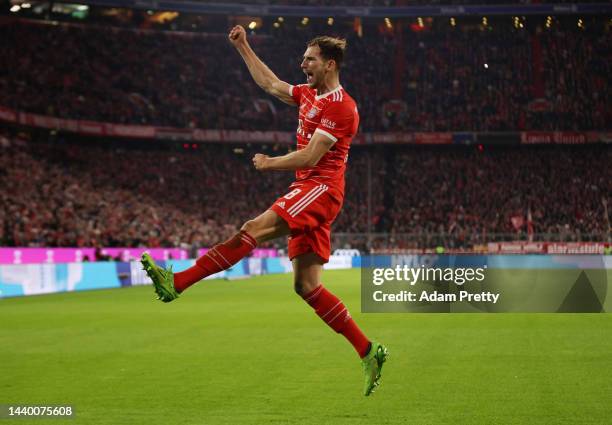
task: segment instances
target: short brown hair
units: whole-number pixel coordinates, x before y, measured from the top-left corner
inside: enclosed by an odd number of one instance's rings
[[[318,36],[308,42],[308,47],[314,46],[318,46],[320,49],[322,57],[327,60],[334,60],[336,63],[338,71],[339,70],[344,59],[344,54],[347,44],[346,39],[328,36]]]

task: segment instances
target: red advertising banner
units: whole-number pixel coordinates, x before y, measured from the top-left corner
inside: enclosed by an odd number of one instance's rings
[[[295,140],[294,132],[268,131],[222,130],[212,129],[192,129],[131,125],[66,119],[16,111],[0,105],[0,121],[11,122],[29,126],[67,131],[89,135],[134,138],[154,138],[180,141],[213,142],[274,143],[293,144]],[[352,143],[357,144],[424,144],[428,145],[453,144],[453,132],[389,132],[387,133],[368,133],[358,134]],[[556,132],[530,131],[520,133],[520,140],[521,144],[579,144],[603,142],[608,143],[612,142],[612,132]],[[519,133],[508,133],[514,140]]]
[[[368,135],[370,138],[371,142],[376,144],[381,143],[414,143],[414,133],[373,133]]]
[[[585,133],[579,132],[554,132],[530,131],[530,132],[521,132],[521,144],[585,144],[591,142],[594,140]]]
[[[91,121],[79,121],[79,132],[84,134],[102,136],[108,135],[104,123],[95,122]]]
[[[589,243],[572,242],[568,243],[548,243],[546,253],[549,254],[604,254],[606,248],[609,248],[612,244],[606,243]]]
[[[156,129],[154,127],[150,126],[124,125],[122,124],[110,124],[106,126],[110,136],[111,135],[120,137],[135,138],[154,138],[156,133]]]
[[[418,132],[414,133],[414,137],[415,143],[420,144],[452,144],[452,133],[434,132],[430,133]]]
[[[604,255],[606,248],[612,246],[610,243],[589,242],[569,242],[565,243],[561,242],[557,243],[553,242],[532,242],[518,241],[516,242],[510,242],[488,243],[487,246],[489,254],[593,254]]]
[[[193,141],[194,130],[184,130],[172,128],[165,127],[163,128],[154,128],[154,137],[160,139],[170,140],[177,141]],[[198,129],[194,131],[199,131]]]
[[[294,142],[294,133],[290,132],[270,131],[254,131],[232,130],[206,130],[196,129],[191,131],[192,140],[202,142],[233,142],[256,143],[285,143],[290,144]]]

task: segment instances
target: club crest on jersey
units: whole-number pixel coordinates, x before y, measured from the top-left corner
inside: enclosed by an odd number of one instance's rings
[[[306,115],[308,119],[310,119],[314,118],[317,114],[317,110],[314,106]]]

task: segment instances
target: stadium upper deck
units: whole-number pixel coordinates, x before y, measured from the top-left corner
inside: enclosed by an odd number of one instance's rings
[[[295,84],[303,81],[299,61],[305,42],[315,34],[323,32],[347,36],[350,48],[342,83],[359,103],[362,119],[362,131],[474,131],[552,130],[609,130],[612,117],[609,93],[612,71],[610,25],[606,18],[585,18],[579,27],[575,17],[534,22],[524,27],[514,27],[509,17],[462,22],[455,26],[437,19],[422,20],[422,25],[398,22],[390,28],[379,22],[364,22],[359,32],[344,25],[327,26],[324,22],[295,26],[285,21],[283,27],[264,26],[252,36],[255,49],[279,76]],[[30,21],[10,20],[0,23],[1,53],[4,59],[0,65],[0,106],[62,118],[186,128],[264,130],[294,130],[295,113],[292,109],[265,97],[252,82],[238,57],[230,48],[222,32],[171,32],[145,31],[126,28],[120,30],[98,25],[50,25]]]

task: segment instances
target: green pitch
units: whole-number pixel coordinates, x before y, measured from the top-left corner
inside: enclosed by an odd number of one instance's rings
[[[73,404],[77,417],[66,420],[0,420],[0,425],[9,424],[170,424],[560,424],[609,423],[612,413],[612,314],[575,315],[549,314],[359,314],[359,271],[326,271],[324,284],[342,298],[367,334],[388,346],[392,356],[383,370],[383,384],[371,398],[362,397],[362,374],[359,360],[350,345],[328,328],[292,290],[290,275],[269,276],[237,281],[209,281],[196,285],[171,305],[155,301],[152,286],[0,300],[0,404]]]

